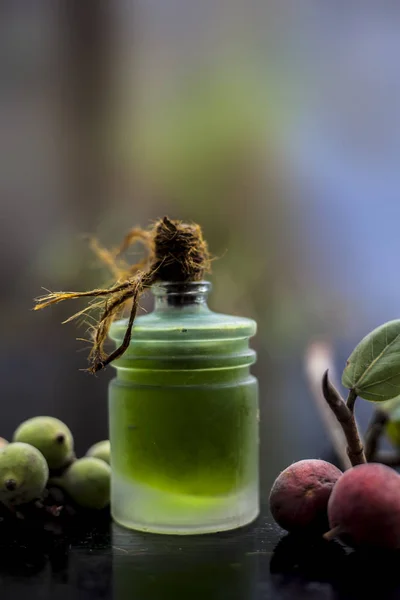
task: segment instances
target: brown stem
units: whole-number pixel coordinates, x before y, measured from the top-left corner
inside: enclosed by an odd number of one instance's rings
[[[400,454],[395,451],[377,451],[374,456],[371,462],[381,463],[393,467],[400,467]]]
[[[365,436],[365,451],[367,462],[376,462],[379,442],[385,430],[385,427],[388,421],[389,417],[387,413],[381,410],[376,410],[368,426]],[[392,456],[397,456],[397,460],[399,460],[399,455],[391,453]]]
[[[323,376],[322,383],[322,388],[324,397],[336,417],[342,428],[347,442],[347,452],[352,466],[366,463],[366,460],[363,447],[358,430],[354,414],[354,404],[357,396],[352,392],[350,392],[347,404],[330,381],[328,375],[328,370],[326,370]]]
[[[305,371],[312,398],[336,454],[342,470],[346,470],[352,466],[346,451],[347,442],[340,424],[325,399],[322,391],[321,380],[323,374],[327,368],[334,381],[335,364],[333,350],[330,344],[326,342],[312,342],[308,347],[305,356]]]
[[[355,390],[350,390],[346,401],[346,405],[351,412],[352,413],[354,413],[355,403],[355,402],[357,398],[357,394],[353,391]]]
[[[323,537],[326,541],[330,541],[333,539],[334,539],[340,535],[341,532],[342,534],[342,529],[340,526],[336,526],[324,534]]]

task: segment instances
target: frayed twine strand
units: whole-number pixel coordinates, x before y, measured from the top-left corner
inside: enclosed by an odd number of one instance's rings
[[[93,336],[92,347],[88,358],[90,365],[88,369],[91,373],[96,373],[118,358],[122,356],[129,346],[140,297],[151,286],[158,281],[166,281],[181,282],[202,280],[205,274],[211,270],[211,260],[207,244],[203,237],[200,226],[196,224],[188,224],[165,217],[157,221],[149,230],[134,228],[127,234],[119,248],[113,251],[101,247],[95,239],[90,239],[90,246],[103,263],[107,265],[117,281],[110,287],[81,292],[53,292],[36,299],[35,311],[66,300],[87,297],[92,299],[88,306],[68,318],[66,322],[95,311],[99,314],[93,326]],[[107,355],[104,348],[112,322],[121,315],[124,309],[130,303],[131,305],[126,330],[122,343],[114,351]],[[132,266],[121,260],[121,254],[138,241],[146,249],[144,258]]]

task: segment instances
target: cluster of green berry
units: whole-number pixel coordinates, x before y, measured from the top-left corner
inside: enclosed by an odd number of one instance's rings
[[[58,516],[67,505],[71,514],[81,510],[100,510],[109,507],[111,470],[110,465],[110,445],[108,440],[97,443],[89,449],[85,457],[77,459],[74,452],[74,443],[72,433],[64,423],[54,417],[34,417],[24,422],[16,429],[11,443],[0,437],[0,500],[3,508],[2,515],[25,517],[33,514],[32,509],[45,511],[53,516]]]

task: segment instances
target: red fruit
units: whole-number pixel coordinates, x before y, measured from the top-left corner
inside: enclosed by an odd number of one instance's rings
[[[277,523],[284,529],[291,532],[298,532],[308,529],[323,530],[327,523],[327,505],[333,487],[338,479],[342,476],[342,472],[333,465],[325,461],[316,459],[307,459],[294,463],[284,470],[274,482],[270,495],[270,511]]]
[[[338,528],[338,534],[345,542],[354,547],[365,545],[378,548],[395,549],[400,548],[400,476],[393,469],[381,464],[370,463],[356,466],[345,472],[336,485],[329,500],[328,507],[329,524],[332,529]]]

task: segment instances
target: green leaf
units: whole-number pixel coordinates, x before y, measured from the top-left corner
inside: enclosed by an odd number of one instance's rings
[[[354,350],[348,360],[342,376],[342,382],[345,387],[352,390],[363,399],[375,402],[389,400],[400,395],[400,320],[393,320],[382,325],[371,332],[362,340]]]

